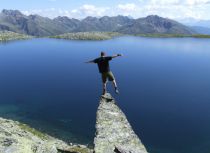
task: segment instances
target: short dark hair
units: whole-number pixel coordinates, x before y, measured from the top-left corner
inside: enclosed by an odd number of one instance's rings
[[[102,51],[101,54],[101,56],[105,56],[105,52]]]

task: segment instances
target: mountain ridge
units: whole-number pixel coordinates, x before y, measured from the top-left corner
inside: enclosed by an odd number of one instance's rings
[[[192,29],[198,33],[201,34],[210,35],[210,28],[201,26],[191,26],[191,30]]]
[[[65,16],[61,16],[51,19],[47,17],[43,17],[39,15],[23,15],[20,11],[16,10],[8,10],[4,9],[0,14],[0,31],[5,30],[25,34],[35,36],[50,36],[73,32],[91,32],[95,31],[104,32],[118,32],[124,34],[158,34],[156,33],[163,34],[185,34],[189,35],[197,33],[190,28],[176,21],[167,18],[163,18],[156,15],[152,15],[142,18],[135,19],[125,16],[120,15],[112,17],[107,16],[99,17],[93,17],[89,16],[81,20],[73,18],[69,18]]]

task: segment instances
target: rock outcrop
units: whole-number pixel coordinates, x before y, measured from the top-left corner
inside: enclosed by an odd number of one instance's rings
[[[134,132],[125,115],[124,114],[116,104],[115,100],[112,98],[110,94],[105,94],[107,95],[102,96],[100,102],[97,113],[96,126],[96,135],[94,141],[94,152],[97,153],[147,153],[147,151],[136,134]]]
[[[124,114],[116,104],[115,100],[111,96],[110,94],[105,94],[107,95],[102,96],[100,102],[97,113],[96,128],[96,135],[94,141],[94,151],[83,145],[68,144],[60,140],[38,131],[26,125],[19,122],[6,119],[0,118],[0,153],[94,153],[147,153],[146,149],[132,129]]]
[[[68,144],[62,141],[45,134],[42,133],[24,124],[14,121],[1,118],[0,119],[0,153],[92,153],[92,150],[88,149],[87,147],[82,145],[78,145]]]

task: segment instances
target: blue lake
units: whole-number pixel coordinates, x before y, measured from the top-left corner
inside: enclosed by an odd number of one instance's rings
[[[95,131],[95,126],[96,112],[99,100],[102,90],[101,77],[95,64],[85,64],[84,62],[95,58],[100,55],[100,51],[106,51],[109,56],[115,53],[121,53],[125,55],[121,58],[117,58],[110,62],[111,68],[117,80],[120,91],[120,96],[115,95],[110,82],[108,88],[109,92],[115,97],[119,105],[126,115],[132,126],[150,153],[210,153],[210,39],[178,38],[151,38],[129,37],[122,37],[104,41],[74,41],[50,39],[35,39],[23,41],[17,41],[4,44],[0,44],[0,116],[21,121],[49,134],[70,142],[86,144],[92,145]]]

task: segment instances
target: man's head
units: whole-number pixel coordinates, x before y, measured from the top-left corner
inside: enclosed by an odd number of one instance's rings
[[[101,57],[105,56],[106,54],[106,53],[102,51],[101,53]]]

